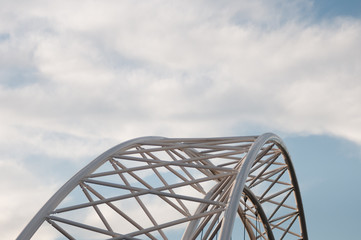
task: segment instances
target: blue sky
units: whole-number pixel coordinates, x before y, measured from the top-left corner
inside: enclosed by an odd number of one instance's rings
[[[70,177],[98,155],[113,146],[128,139],[152,135],[171,137],[200,137],[250,135],[274,132],[283,138],[292,156],[302,190],[310,238],[328,239],[355,238],[360,209],[361,193],[359,189],[361,166],[361,28],[361,1],[310,0],[202,1],[96,1],[92,0],[64,1],[1,1],[0,16],[0,169],[2,173],[0,177],[0,235],[7,239],[14,239],[30,219],[52,194]]]
[[[360,151],[360,147],[354,143],[338,138],[327,136],[314,135],[305,137],[292,137],[284,139],[292,156],[302,191],[302,196],[307,218],[307,225],[310,237],[317,239],[347,239],[355,237],[355,229],[357,229],[359,222],[357,218],[361,213],[361,209],[357,207],[357,203],[361,198],[361,192],[356,188],[361,181],[360,168],[361,170]]]
[[[348,0],[340,2],[341,1],[333,0],[318,0],[313,2],[314,4],[314,8],[317,13],[316,15],[322,18],[331,19],[335,17],[350,17],[359,18],[361,15],[360,9],[361,7],[361,1],[357,0]]]

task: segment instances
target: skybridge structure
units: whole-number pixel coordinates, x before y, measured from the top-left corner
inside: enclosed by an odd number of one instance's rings
[[[58,190],[39,211],[20,234],[17,240],[34,239],[106,239],[110,240],[131,239],[165,239],[202,240],[215,239],[219,240],[244,239],[308,239],[305,219],[300,192],[295,173],[289,154],[282,140],[275,134],[267,133],[259,136],[226,137],[214,138],[181,138],[147,137],[134,139],[120,144],[106,151],[82,169]]]

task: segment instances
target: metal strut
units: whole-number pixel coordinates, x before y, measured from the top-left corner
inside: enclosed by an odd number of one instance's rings
[[[196,239],[208,239],[231,240],[236,216],[242,219],[244,226],[244,234],[248,233],[250,239],[255,240],[259,237],[272,240],[280,238],[308,240],[304,211],[299,188],[294,168],[284,143],[279,137],[271,133],[267,133],[260,136],[255,136],[208,138],[180,138],[146,137],[134,139],[115,146],[99,156],[76,174],[50,198],[19,235],[17,240],[28,240],[32,238],[41,238],[41,233],[50,229],[55,237],[66,237],[70,239],[88,238],[109,239],[174,239],[174,234],[183,235],[183,240]],[[168,214],[160,214],[160,211]]]

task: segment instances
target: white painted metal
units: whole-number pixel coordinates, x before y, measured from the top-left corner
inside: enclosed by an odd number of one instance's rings
[[[245,184],[247,178],[251,168],[257,156],[264,144],[268,141],[273,141],[285,146],[280,138],[275,135],[271,133],[266,133],[257,138],[249,150],[246,158],[237,176],[232,192],[228,206],[226,209],[221,231],[221,235],[220,240],[227,240],[231,239],[232,231],[234,225],[234,221],[236,216],[239,203]]]
[[[74,176],[53,196],[35,216],[19,236],[18,240],[30,239],[43,229],[47,229],[47,222],[54,233],[69,239],[87,238],[100,239],[177,239],[216,239],[229,240],[242,225],[248,239],[308,239],[301,198],[294,170],[285,145],[279,137],[270,133],[257,137],[195,138],[175,138],[149,137],[134,139],[116,146],[102,154]]]
[[[96,169],[108,159],[109,157],[134,143],[140,140],[162,139],[160,137],[148,137],[144,138],[139,138],[127,141],[116,146],[108,150],[95,159],[75,175],[64,185],[56,192],[40,210],[34,217],[31,221],[20,234],[17,239],[30,239],[30,238],[50,214],[69,193],[71,191],[75,188],[82,178]]]

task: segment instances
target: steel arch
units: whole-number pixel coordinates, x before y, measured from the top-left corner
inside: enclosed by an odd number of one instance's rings
[[[146,137],[134,139],[115,146],[98,157],[81,170],[53,195],[19,235],[18,240],[30,239],[41,231],[71,239],[87,238],[100,239],[173,239],[182,237],[182,239],[214,239],[229,240],[243,229],[246,239],[308,239],[304,213],[298,184],[292,163],[283,141],[275,134],[267,133],[260,136],[211,138],[180,138]]]

